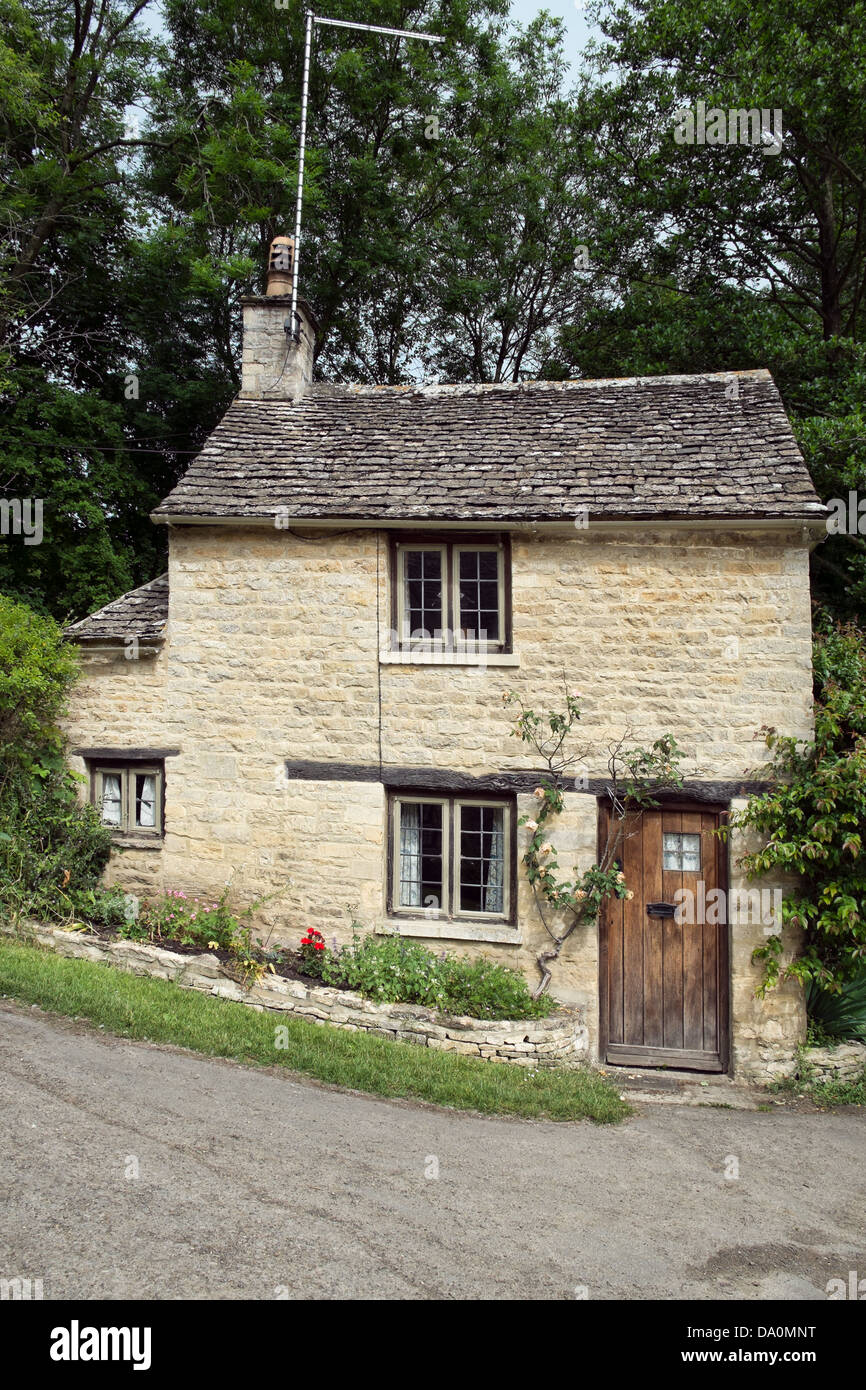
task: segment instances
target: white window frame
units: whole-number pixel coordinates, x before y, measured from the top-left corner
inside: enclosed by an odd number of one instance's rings
[[[501,651],[505,644],[505,595],[504,572],[504,548],[501,542],[485,544],[454,544],[452,548],[452,631],[458,644],[484,650]],[[494,553],[497,558],[497,594],[499,638],[494,640],[480,639],[476,636],[469,640],[458,634],[461,630],[460,622],[459,561],[461,553],[485,553]]]
[[[162,807],[164,770],[162,766],[151,763],[131,763],[126,764],[98,765],[93,768],[93,801],[102,822],[116,835],[149,839],[162,837]],[[155,788],[154,827],[146,827],[135,825],[136,776],[154,776]],[[121,825],[113,825],[102,820],[103,792],[105,776],[119,776],[121,785]]]
[[[511,922],[512,905],[511,884],[513,861],[512,830],[512,807],[509,802],[497,799],[456,796],[436,796],[408,793],[395,793],[391,799],[391,850],[392,858],[390,910],[393,916],[423,918],[430,920],[477,921],[495,923]],[[460,910],[460,843],[461,811],[464,806],[501,809],[503,813],[503,911],[495,913]],[[442,806],[442,902],[438,909],[423,906],[401,906],[400,901],[401,869],[401,814],[403,804],[433,804]]]
[[[443,644],[447,627],[448,595],[449,580],[447,546],[443,543],[420,543],[416,545],[398,543],[397,550],[397,635],[400,648],[427,650]],[[413,638],[408,626],[408,606],[406,594],[407,578],[405,570],[406,555],[410,552],[426,552],[439,553],[441,578],[439,627],[433,631],[428,639]]]
[[[447,541],[414,541],[404,539],[396,542],[396,631],[397,650],[406,651],[505,652],[508,648],[509,635],[506,630],[506,547],[502,540],[489,542]],[[497,596],[499,639],[466,639],[461,636],[459,580],[459,565],[461,553],[494,553],[497,557]],[[406,591],[406,555],[410,552],[436,552],[440,554],[442,582],[440,624],[438,638],[435,629],[428,639],[413,639],[408,626]]]

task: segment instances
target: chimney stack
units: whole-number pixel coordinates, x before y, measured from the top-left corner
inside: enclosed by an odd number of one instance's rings
[[[312,380],[313,358],[317,323],[309,305],[299,297],[295,322],[291,323],[291,299],[294,264],[294,238],[279,235],[270,244],[265,296],[250,296],[243,300],[243,339],[241,398],[248,399],[299,401]]]

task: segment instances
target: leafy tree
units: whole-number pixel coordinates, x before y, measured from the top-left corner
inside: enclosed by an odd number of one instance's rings
[[[0,393],[2,403],[0,498],[37,501],[44,510],[43,543],[25,547],[21,537],[5,536],[0,551],[0,586],[60,618],[96,607],[152,573],[157,563],[146,514],[157,498],[130,462],[123,406],[127,329],[120,286],[136,232],[135,159],[147,140],[134,130],[134,114],[148,97],[160,48],[140,24],[145,3],[93,0],[70,7],[55,0],[0,0],[6,27],[0,50],[0,67],[10,81],[11,97],[0,118]]]
[[[580,111],[564,95],[565,69],[560,25],[543,15],[505,45],[456,134],[451,197],[434,226],[426,348],[420,353],[426,366],[449,381],[501,382],[536,375],[550,354],[557,328],[585,317],[598,301],[599,290],[590,270],[590,249],[599,237],[598,210],[590,198],[583,175],[584,148],[591,135],[580,123]]]
[[[631,249],[614,270],[622,287],[638,278],[665,281],[674,274],[678,287],[689,292],[712,275],[716,282],[756,290],[779,307],[795,328],[817,326],[824,339],[854,336],[862,329],[866,280],[866,141],[861,114],[866,94],[866,10],[848,0],[772,0],[758,8],[744,0],[714,6],[707,0],[686,0],[674,6],[663,0],[600,0],[592,9],[605,38],[591,47],[590,63],[599,80],[586,99],[595,107],[599,133],[596,183],[615,211]],[[707,143],[677,143],[675,116],[686,109],[696,115],[698,102],[724,113],[755,110],[782,113],[783,138],[745,146],[746,124],[707,127]]]

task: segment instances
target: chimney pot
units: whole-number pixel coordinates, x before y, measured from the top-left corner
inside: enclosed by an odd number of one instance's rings
[[[294,238],[278,234],[270,244],[266,290],[267,297],[291,295],[292,290],[294,259]]]

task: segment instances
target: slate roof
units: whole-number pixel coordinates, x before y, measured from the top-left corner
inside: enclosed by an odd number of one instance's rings
[[[415,387],[312,386],[300,402],[236,399],[181,481],[155,511],[154,518],[267,518],[286,508],[289,518],[403,521],[570,521],[586,506],[591,519],[807,518],[827,515],[813,488],[775,384],[766,370],[744,372],[551,383]],[[724,390],[734,376],[739,386],[736,401]]]
[[[95,641],[114,642],[136,637],[140,642],[151,645],[163,640],[169,605],[169,580],[167,573],[113,601],[95,613],[65,628],[65,635],[77,641],[91,642]]]

